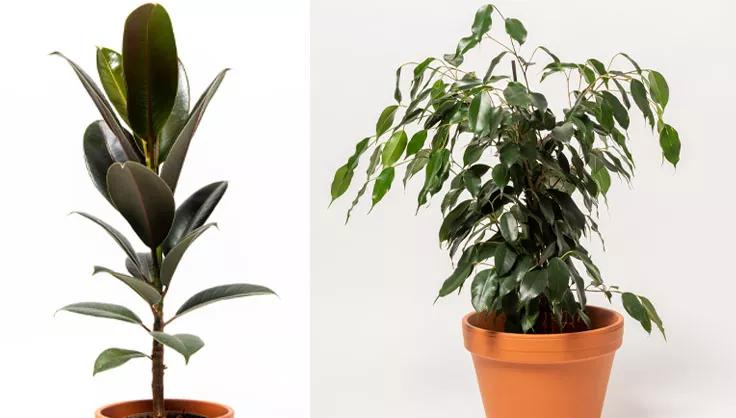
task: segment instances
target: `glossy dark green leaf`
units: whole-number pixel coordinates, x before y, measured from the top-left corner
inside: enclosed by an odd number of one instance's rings
[[[133,312],[127,308],[119,305],[105,303],[91,302],[82,302],[68,305],[58,310],[61,311],[65,311],[90,316],[117,320],[142,325],[141,319]]]
[[[57,55],[65,59],[72,68],[91,98],[110,129],[117,138],[121,146],[130,160],[140,161],[140,152],[132,137],[121,125],[117,117],[101,91],[85,71],[75,63],[59,52],[55,52],[51,55]]]
[[[554,301],[555,300],[560,300],[564,294],[569,290],[570,278],[570,271],[566,263],[559,258],[555,257],[550,259],[547,269],[549,283],[550,293]]]
[[[524,44],[526,40],[527,32],[523,24],[518,19],[512,18],[507,18],[505,22],[505,28],[510,37],[516,41],[520,44]]]
[[[162,301],[162,296],[157,289],[152,286],[145,281],[138,278],[119,273],[107,268],[95,265],[93,274],[106,273],[119,280],[125,284],[138,294],[138,295],[150,305],[155,305]]]
[[[161,172],[161,176],[171,189],[174,192],[192,139],[209,103],[222,82],[228,69],[225,69],[218,74],[195,104],[193,107],[188,119],[171,148],[163,165]]]
[[[497,164],[492,171],[492,177],[494,182],[499,188],[503,188],[507,185],[509,177],[508,176],[508,167],[504,164]]]
[[[390,129],[393,124],[396,112],[399,106],[392,105],[385,108],[380,115],[376,123],[376,137],[379,137],[389,129]]]
[[[145,358],[150,356],[138,351],[116,348],[110,348],[103,351],[97,358],[94,365],[93,375],[118,367],[135,358]]]
[[[162,128],[160,135],[160,157],[161,161],[165,161],[172,146],[186,124],[189,117],[190,103],[190,88],[187,74],[183,64],[179,60],[178,67],[178,79],[177,94],[172,109],[171,114]]]
[[[548,190],[548,192],[552,198],[556,201],[561,210],[563,216],[575,229],[582,230],[585,226],[585,217],[584,215],[577,206],[569,194],[556,190]]]
[[[471,29],[472,32],[479,41],[483,35],[488,32],[492,24],[492,19],[493,5],[487,4],[480,7],[476,12],[473,23]]]
[[[506,100],[509,105],[514,106],[525,107],[531,105],[531,100],[529,96],[528,92],[526,88],[523,84],[516,82],[510,82],[504,90],[503,93]]]
[[[127,121],[127,93],[123,71],[122,56],[116,51],[107,48],[97,47],[96,59],[98,74],[100,78],[101,84],[108,98],[123,120]]]
[[[82,212],[73,212],[93,222],[104,229],[123,250],[131,260],[138,260],[135,250],[127,238],[116,229],[95,216]]]
[[[644,84],[639,81],[633,78],[630,83],[630,92],[633,98],[635,103],[651,126],[653,126],[654,122],[654,117],[647,98],[647,92]]]
[[[516,262],[517,256],[516,252],[507,245],[499,245],[496,249],[494,256],[494,264],[498,275],[503,276],[511,270]]]
[[[470,105],[468,113],[468,123],[471,130],[477,134],[481,134],[486,133],[490,130],[492,102],[490,95],[486,92],[479,92],[473,99]]]
[[[163,332],[152,331],[150,334],[154,339],[162,344],[171,348],[180,353],[184,358],[186,363],[188,363],[191,356],[204,347],[204,342],[197,336],[189,334],[167,334]]]
[[[618,98],[611,93],[607,91],[600,92],[607,103],[608,103],[612,110],[613,115],[620,126],[625,129],[628,129],[630,122],[628,111],[624,106],[618,99]]]
[[[408,141],[408,137],[405,131],[397,131],[389,139],[384,146],[382,153],[382,163],[384,167],[389,167],[394,165],[402,156],[406,148]]]
[[[611,179],[610,174],[604,166],[601,166],[591,172],[591,175],[597,184],[600,191],[605,196],[611,185]]]
[[[407,146],[406,152],[406,156],[408,157],[417,153],[423,147],[427,137],[429,133],[425,130],[420,130],[413,135]]]
[[[141,164],[133,162],[127,162],[122,164],[116,163],[109,168],[107,176],[108,191],[111,199],[117,209],[125,218],[142,241],[151,248],[157,247],[167,236],[173,222],[175,211],[174,199],[171,191],[165,182],[151,170]]]
[[[503,236],[506,241],[510,243],[514,243],[518,240],[519,234],[519,228],[517,220],[511,212],[507,212],[500,216],[499,223],[500,229]]]
[[[645,309],[649,318],[655,323],[665,339],[666,341],[666,335],[662,320],[660,317],[651,301],[645,297],[639,296],[642,305]]]
[[[548,287],[548,274],[547,270],[537,269],[526,273],[520,283],[519,304],[525,304],[542,294],[542,292]]]
[[[483,83],[488,83],[493,75],[493,72],[502,59],[508,52],[509,51],[504,51],[500,53],[500,54],[493,58],[491,62],[483,79]]]
[[[651,333],[651,320],[645,308],[641,303],[638,296],[628,292],[622,294],[622,300],[625,309],[630,316],[640,322],[643,328],[649,333]]]
[[[522,317],[521,324],[522,332],[526,333],[533,329],[536,324],[538,318],[540,313],[538,300],[532,300],[525,308]]]
[[[653,100],[658,103],[665,109],[669,99],[669,88],[667,83],[665,79],[662,74],[654,70],[650,70],[648,75],[648,79],[650,88],[651,95]]]
[[[400,88],[401,77],[401,73],[403,66],[401,66],[397,68],[396,73],[396,80],[394,94],[394,99],[395,99],[397,103],[401,103],[402,97],[401,89]]]
[[[215,302],[244,297],[262,295],[276,295],[273,291],[263,286],[239,283],[233,284],[222,285],[207,289],[197,293],[187,300],[176,312],[176,317],[180,316]]]
[[[162,262],[160,274],[161,282],[164,286],[169,286],[178,265],[184,254],[192,243],[204,232],[211,227],[217,225],[213,223],[209,223],[195,229],[178,241],[177,245],[172,248]]]
[[[478,312],[489,311],[497,293],[499,284],[498,277],[495,273],[495,269],[487,269],[481,271],[475,275],[471,286],[472,302],[474,309]]]
[[[608,73],[604,64],[600,61],[594,58],[592,58],[587,60],[587,63],[594,68],[595,71],[600,75],[604,75],[608,74]]]
[[[501,162],[509,167],[515,164],[520,158],[521,152],[519,145],[515,143],[509,143],[500,148],[500,158]]]
[[[227,181],[220,181],[208,185],[196,191],[176,209],[174,220],[171,228],[162,246],[164,253],[167,254],[179,243],[181,239],[205,224],[226,191],[228,186]]]
[[[473,269],[472,265],[468,263],[458,263],[458,265],[451,275],[444,281],[439,293],[438,298],[447,296],[461,287],[470,275]]]
[[[176,44],[170,19],[167,12],[161,5],[148,3],[141,6],[133,11],[126,20],[123,39],[123,67],[127,92],[127,112],[130,126],[137,135],[149,141],[154,141],[170,116],[177,95],[178,79],[178,64]]]
[[[125,262],[126,269],[130,274],[139,279],[152,283],[153,282],[154,268],[153,258],[150,252],[138,252],[136,261],[127,256]]]
[[[395,171],[394,167],[387,167],[382,171],[376,179],[374,185],[372,193],[372,206],[375,206],[385,195],[390,189],[395,175]]]
[[[660,132],[660,144],[664,157],[668,161],[675,167],[679,161],[680,155],[681,144],[678,132],[672,126],[665,124]]]
[[[85,131],[83,141],[83,147],[87,169],[93,183],[98,190],[108,201],[110,200],[107,189],[106,176],[108,168],[115,162],[123,162],[128,160],[119,142],[107,125],[104,121],[100,120],[89,125]]]

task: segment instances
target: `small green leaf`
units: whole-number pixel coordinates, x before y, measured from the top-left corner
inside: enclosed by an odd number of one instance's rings
[[[162,296],[157,289],[152,286],[145,281],[138,278],[119,273],[104,267],[96,266],[94,268],[93,274],[97,274],[102,272],[110,275],[124,283],[134,291],[150,305],[156,305],[162,300]]]
[[[473,269],[473,265],[469,263],[458,263],[458,265],[452,274],[444,281],[439,293],[438,298],[447,296],[462,286],[465,281],[470,275]]]
[[[505,245],[499,245],[496,249],[494,256],[496,270],[499,276],[503,276],[512,269],[517,259],[517,255],[509,246],[504,244]]]
[[[479,135],[489,131],[490,127],[490,122],[492,103],[490,95],[486,92],[480,92],[475,96],[471,102],[468,113],[468,123],[471,130]]]
[[[513,165],[519,160],[521,151],[519,145],[515,143],[509,143],[500,148],[500,158],[501,162],[509,167]]]
[[[401,66],[397,68],[396,73],[396,80],[394,94],[394,98],[398,104],[399,103],[400,103],[402,99],[402,95],[400,87],[401,76],[402,66]]]
[[[618,98],[611,93],[607,91],[600,92],[607,103],[608,103],[612,110],[613,115],[620,126],[624,129],[628,129],[630,122],[628,111],[624,106],[618,99]]]
[[[669,88],[667,83],[665,79],[662,74],[654,70],[650,70],[648,76],[648,80],[649,82],[651,95],[653,100],[661,105],[664,110],[668,102],[669,98]]]
[[[649,317],[657,326],[660,331],[665,339],[666,341],[666,335],[665,330],[663,326],[663,322],[650,300],[642,296],[638,296]]]
[[[520,285],[520,291],[519,304],[525,304],[537,297],[548,287],[548,271],[538,269],[529,272],[522,278]]]
[[[490,310],[492,304],[496,296],[499,284],[497,276],[494,269],[487,269],[481,271],[475,275],[471,286],[472,304],[477,313]]]
[[[506,212],[500,217],[499,221],[501,232],[505,240],[510,243],[515,243],[518,239],[519,232],[518,229],[518,222],[514,216],[511,212]]]
[[[630,91],[635,103],[651,126],[655,125],[654,124],[654,117],[650,107],[649,102],[647,98],[647,93],[644,84],[639,81],[635,79],[632,79],[630,85]]]
[[[531,99],[526,88],[523,84],[516,82],[509,82],[507,86],[503,92],[505,98],[507,102],[510,106],[514,106],[525,107],[531,104]]]
[[[237,298],[260,295],[276,295],[273,291],[263,286],[250,284],[234,284],[222,285],[207,289],[197,293],[186,301],[177,311],[175,317],[178,317],[192,311],[213,303],[226,300]]]
[[[526,40],[527,32],[523,24],[518,19],[512,18],[507,18],[505,22],[505,28],[510,37],[516,41],[520,44],[524,44]]]
[[[386,143],[383,149],[382,156],[382,163],[384,167],[389,167],[396,163],[402,156],[407,145],[408,139],[407,135],[405,131],[396,131]]]
[[[103,88],[109,99],[123,120],[127,121],[127,94],[124,76],[123,74],[122,57],[118,52],[107,48],[97,48],[96,58],[98,74]]]
[[[82,302],[65,306],[58,311],[66,311],[83,315],[117,320],[142,325],[142,321],[134,312],[123,306],[113,304],[93,302]]]
[[[479,41],[483,35],[488,32],[492,24],[492,20],[491,16],[493,11],[493,5],[487,4],[480,7],[476,12],[471,30],[476,37]]]
[[[660,132],[660,144],[664,157],[668,161],[675,167],[679,161],[679,157],[681,146],[681,144],[678,132],[671,126],[666,123]]]
[[[499,188],[503,188],[507,185],[509,177],[508,174],[508,167],[504,164],[497,164],[492,171],[492,177],[494,182]]]
[[[150,334],[155,340],[173,349],[183,355],[187,364],[188,364],[190,357],[204,346],[204,342],[197,336],[189,334],[174,334],[174,335],[153,331]]]
[[[341,166],[336,172],[331,185],[331,196],[333,201],[345,193],[350,185],[355,169],[358,165],[360,157],[364,153],[368,146],[370,138],[365,138],[357,143],[354,152],[348,160],[345,165]]]
[[[138,351],[116,348],[110,348],[103,351],[97,358],[94,365],[93,376],[101,372],[109,370],[120,366],[132,359],[149,357],[147,355]]]
[[[382,171],[376,179],[375,182],[372,194],[372,206],[375,206],[385,195],[390,189],[395,175],[395,171],[394,167],[387,167]]]
[[[509,51],[504,51],[500,53],[500,54],[493,58],[485,75],[483,79],[483,83],[488,83],[490,80],[492,76],[494,70],[501,60],[508,52]]]
[[[549,263],[547,268],[550,291],[553,300],[561,300],[561,299],[565,292],[569,290],[570,278],[570,271],[566,263],[559,258],[556,257],[549,260]]]
[[[532,104],[542,113],[546,111],[548,107],[548,102],[543,94],[539,93],[532,92],[529,96]]]
[[[379,137],[389,129],[390,129],[393,123],[398,105],[392,105],[385,108],[380,115],[376,124],[376,137]]]
[[[640,303],[639,297],[631,293],[627,292],[622,294],[622,300],[625,309],[630,316],[640,322],[643,328],[649,333],[651,333],[651,321],[644,306]]]
[[[417,153],[423,147],[429,133],[425,130],[420,130],[413,135],[407,146],[406,152],[406,156],[408,157]]]

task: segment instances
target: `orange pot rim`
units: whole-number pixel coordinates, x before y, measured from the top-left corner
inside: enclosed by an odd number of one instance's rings
[[[510,333],[477,325],[483,320],[482,316],[488,314],[474,312],[466,315],[462,320],[465,346],[472,354],[494,360],[500,361],[526,363],[549,363],[579,361],[608,354],[615,351],[621,346],[623,337],[623,315],[613,310],[589,305],[586,309],[595,325],[593,329],[577,332],[557,334],[524,334]],[[487,315],[486,323],[493,322],[498,329],[499,320],[495,318],[490,322]]]
[[[208,417],[209,418],[230,418],[234,416],[234,410],[226,405],[214,402],[200,400],[184,399],[167,399],[165,401],[166,405],[170,403],[179,404],[196,405],[205,407],[222,409],[224,412],[218,416]],[[95,414],[96,417],[109,417],[110,410],[130,405],[151,405],[152,403],[151,399],[140,399],[138,400],[134,400],[118,402],[106,405],[98,409]],[[193,409],[192,413],[197,413],[197,411]]]

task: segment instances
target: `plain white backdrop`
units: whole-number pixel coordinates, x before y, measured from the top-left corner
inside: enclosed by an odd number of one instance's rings
[[[736,203],[733,197],[733,160],[736,149],[732,131],[735,65],[733,43],[736,33],[732,20],[736,7],[729,1],[706,0],[695,3],[628,0],[614,2],[583,0],[525,1],[496,1],[506,16],[521,18],[529,32],[527,45],[546,45],[563,59],[580,62],[593,56],[605,62],[618,51],[628,52],[644,66],[659,69],[668,79],[671,91],[667,120],[678,128],[683,142],[681,162],[676,171],[661,162],[659,146],[638,115],[633,118],[630,143],[639,168],[631,189],[618,182],[609,193],[610,209],[601,211],[601,229],[606,238],[606,253],[596,241],[589,245],[607,281],[651,297],[665,320],[669,338],[666,343],[657,335],[647,336],[637,323],[627,320],[624,346],[616,358],[603,417],[608,418],[650,418],[733,417],[736,364],[733,359],[736,341],[733,337],[733,296],[736,286],[732,267]],[[334,0],[313,0],[311,21],[312,199],[312,416],[316,418],[373,418],[377,416],[439,418],[478,418],[483,412],[469,355],[462,346],[460,318],[471,309],[467,293],[432,303],[443,280],[451,271],[451,263],[436,242],[440,218],[438,200],[414,217],[417,185],[404,192],[398,183],[368,217],[366,198],[347,227],[343,226],[345,211],[357,188],[328,210],[330,184],[335,169],[344,163],[357,141],[373,132],[379,111],[393,102],[394,71],[399,64],[451,52],[460,38],[468,34],[475,10],[484,3],[476,0],[377,0],[359,3]],[[483,72],[499,48],[486,43],[467,58],[466,66]]]
[[[173,282],[168,305],[171,311],[197,291],[223,283],[248,282],[271,286],[281,297],[256,297],[216,304],[173,323],[170,331],[195,333],[207,343],[186,367],[179,353],[167,350],[167,395],[227,403],[242,417],[306,418],[309,410],[308,233],[308,2],[293,0],[274,2],[210,1],[165,3],[173,21],[180,56],[188,71],[194,101],[221,68],[232,68],[212,102],[193,141],[177,193],[178,202],[203,185],[222,179],[231,181],[229,189],[211,219],[221,226],[201,237],[186,255]],[[135,239],[132,230],[95,189],[87,176],[82,153],[82,135],[88,123],[101,118],[69,66],[59,58],[46,55],[58,49],[95,75],[95,45],[120,49],[124,19],[141,1],[20,1],[5,6],[0,17],[3,63],[0,67],[0,99],[2,158],[0,173],[2,188],[2,284],[0,310],[0,395],[3,417],[36,416],[91,417],[97,407],[112,402],[150,397],[150,363],[137,360],[92,378],[93,359],[105,348],[117,346],[150,351],[150,339],[138,328],[125,323],[55,312],[60,306],[79,301],[115,302],[130,306],[143,317],[150,314],[134,294],[113,278],[90,275],[95,264],[123,270],[122,253],[104,231],[82,218],[66,215],[76,209],[98,215]]]

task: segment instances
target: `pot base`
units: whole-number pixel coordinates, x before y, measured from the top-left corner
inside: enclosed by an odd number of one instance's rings
[[[167,418],[233,418],[234,414],[233,410],[226,406],[219,404],[205,401],[166,399],[165,406],[167,411]],[[97,418],[151,418],[152,400],[140,400],[117,403],[99,409],[94,416]]]

